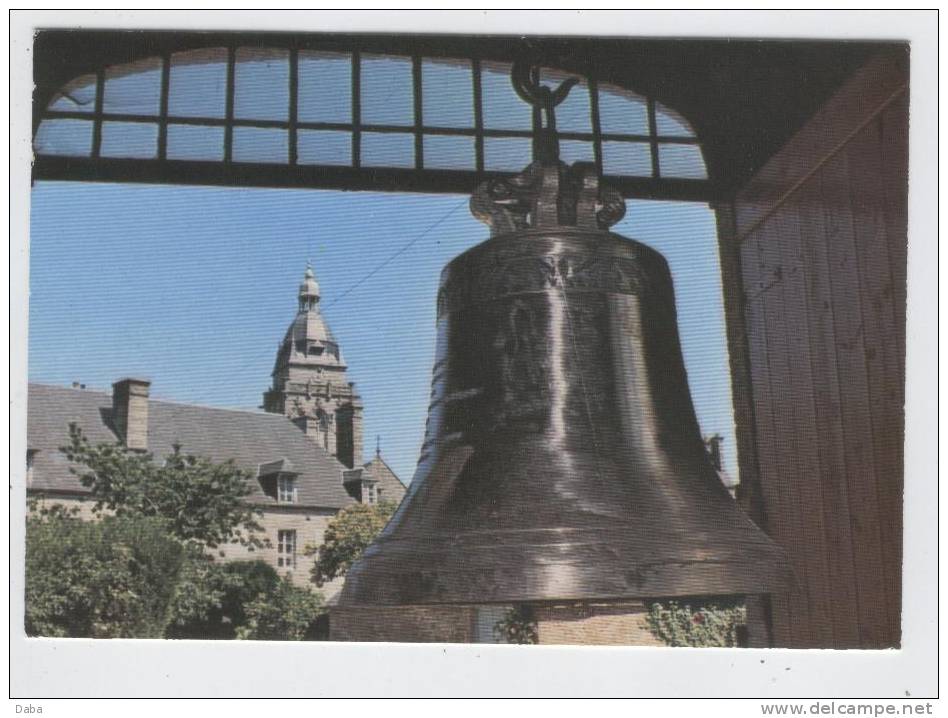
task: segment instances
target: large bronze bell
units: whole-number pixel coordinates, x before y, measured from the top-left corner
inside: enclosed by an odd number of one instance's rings
[[[768,593],[786,588],[792,576],[784,553],[743,514],[720,482],[704,447],[689,392],[678,336],[672,280],[665,259],[653,249],[607,231],[626,211],[620,195],[600,186],[595,166],[578,163],[570,168],[557,160],[555,132],[540,130],[533,164],[518,178],[485,182],[471,199],[473,214],[491,224],[492,238],[452,260],[442,272],[437,309],[438,341],[426,438],[410,491],[386,529],[349,570],[339,605],[475,604]]]

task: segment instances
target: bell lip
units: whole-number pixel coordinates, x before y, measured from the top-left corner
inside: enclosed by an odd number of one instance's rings
[[[390,608],[420,606],[464,606],[526,604],[537,605],[555,605],[567,603],[609,603],[635,601],[646,603],[704,597],[712,598],[767,595],[785,593],[791,590],[795,584],[795,577],[790,571],[787,575],[772,583],[759,584],[743,583],[728,587],[713,588],[705,587],[684,587],[680,590],[655,593],[637,592],[618,592],[606,594],[580,591],[558,594],[554,596],[534,594],[508,594],[486,597],[473,594],[459,594],[455,596],[404,599],[388,598],[373,600],[363,596],[352,596],[344,589],[335,605],[339,608]]]
[[[650,601],[703,596],[709,597],[775,594],[791,591],[798,583],[791,564],[782,549],[772,543],[758,546],[757,559],[734,556],[698,562],[668,560],[650,565],[651,577],[643,579],[638,587],[622,586],[622,571],[605,572],[597,565],[563,565],[553,568],[568,568],[573,574],[569,580],[558,585],[535,566],[526,566],[512,562],[503,581],[498,586],[497,577],[488,570],[461,570],[441,569],[425,573],[435,574],[441,588],[432,590],[419,589],[414,581],[405,580],[426,571],[408,561],[401,565],[389,556],[372,560],[360,559],[350,569],[337,603],[340,607],[373,606],[479,605],[524,603],[537,604],[576,602]]]

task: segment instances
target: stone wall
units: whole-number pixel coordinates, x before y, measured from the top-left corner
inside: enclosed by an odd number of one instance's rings
[[[420,606],[416,607],[385,607],[331,608],[330,613],[330,639],[334,641],[472,643],[497,641],[490,629],[499,616],[490,611],[489,619],[478,624],[479,610],[492,607],[462,606]],[[575,603],[535,606],[539,644],[544,645],[588,645],[665,646],[648,630],[645,606],[640,602],[599,603]]]
[[[646,621],[647,610],[642,602],[604,603],[578,603],[538,606],[535,611],[538,627],[539,643],[545,645],[612,645],[635,646],[662,646],[666,645],[649,631]]]

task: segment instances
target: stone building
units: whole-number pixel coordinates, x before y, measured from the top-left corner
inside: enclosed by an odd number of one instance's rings
[[[262,408],[266,411],[285,415],[312,441],[334,457],[349,470],[344,473],[344,485],[352,497],[364,503],[373,503],[383,500],[400,502],[407,488],[381,457],[379,449],[371,462],[360,464],[363,453],[363,404],[355,389],[355,383],[348,380],[345,361],[338,343],[327,326],[319,310],[320,290],[311,265],[307,263],[303,280],[299,286],[297,312],[277,350],[270,388],[264,392]]]
[[[263,394],[264,411],[285,414],[312,440],[350,469],[355,468],[363,450],[362,439],[363,406],[353,383],[347,379],[345,362],[340,347],[326,325],[319,310],[320,292],[312,268],[308,263],[298,294],[298,310],[279,347],[272,375],[272,386]]]
[[[220,462],[231,459],[254,477],[246,500],[263,512],[260,521],[272,546],[251,552],[238,544],[223,547],[225,561],[260,558],[301,585],[308,585],[310,560],[302,554],[305,546],[321,544],[328,522],[339,510],[360,502],[402,501],[406,488],[377,452],[371,461],[361,464],[361,402],[346,379],[343,356],[317,311],[318,287],[309,268],[300,291],[300,309],[278,353],[273,388],[264,396],[268,412],[209,407],[154,399],[150,395],[150,381],[128,377],[113,384],[111,393],[87,389],[77,384],[71,388],[31,383],[28,388],[27,467],[28,498],[80,508],[80,516],[91,519],[93,502],[59,448],[69,443],[68,425],[75,422],[93,444],[123,442],[129,449],[150,453],[160,462],[178,443],[184,452]],[[343,583],[339,579],[321,589],[330,604]]]

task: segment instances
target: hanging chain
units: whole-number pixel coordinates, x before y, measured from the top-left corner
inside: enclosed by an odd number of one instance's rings
[[[535,63],[525,59],[521,59],[514,62],[511,71],[511,81],[515,90],[519,97],[532,106],[540,108],[546,119],[546,130],[556,130],[556,124],[554,108],[565,100],[573,86],[580,81],[575,77],[566,78],[557,88],[553,89],[539,83],[538,79],[534,79],[534,70],[538,78],[539,68]]]

